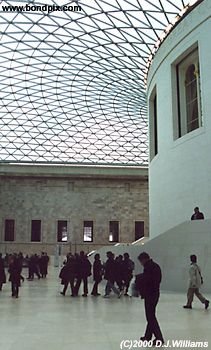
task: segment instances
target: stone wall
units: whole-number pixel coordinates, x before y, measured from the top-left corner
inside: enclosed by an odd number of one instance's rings
[[[14,174],[0,174],[0,222],[1,226],[0,237],[1,246],[0,249],[3,253],[12,251],[35,252],[44,250],[53,255],[57,245],[57,220],[68,220],[68,232],[71,243],[62,243],[62,254],[69,250],[76,251],[83,249],[88,252],[109,244],[109,221],[119,221],[120,229],[120,242],[133,242],[135,239],[135,221],[145,221],[145,235],[148,236],[148,183],[146,175],[121,177],[109,176],[104,177],[95,175],[87,177],[73,176],[59,176],[55,175],[47,176],[41,176],[34,171],[34,176]],[[15,242],[4,242],[4,225],[5,219],[15,219]],[[31,220],[42,220],[42,237],[40,243],[31,243]],[[83,243],[83,223],[85,220],[94,222],[94,237],[93,242]]]

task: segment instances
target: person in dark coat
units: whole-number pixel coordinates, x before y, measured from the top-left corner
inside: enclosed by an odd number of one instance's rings
[[[46,278],[48,273],[48,266],[49,258],[47,254],[48,253],[43,252],[42,253],[39,259],[39,267],[41,278]]]
[[[40,276],[39,261],[39,256],[36,254],[34,254],[34,263],[33,261],[34,265],[34,273],[38,278],[39,280],[41,276]]]
[[[99,293],[98,292],[98,286],[101,281],[102,281],[103,271],[103,266],[100,259],[100,255],[98,254],[96,254],[94,258],[93,269],[93,277],[94,283],[93,288],[91,294],[91,295],[95,296],[99,296],[101,294]]]
[[[105,272],[104,277],[107,281],[105,289],[105,293],[104,298],[109,298],[109,296],[112,289],[113,291],[118,297],[119,299],[121,296],[121,291],[116,288],[115,283],[117,272],[116,262],[114,259],[114,254],[111,252],[107,252],[107,258],[108,258],[105,264],[105,268],[104,266]]]
[[[23,283],[25,279],[24,278],[22,274],[23,264],[23,260],[24,260],[22,252],[19,252],[19,254],[17,256],[18,261],[20,265],[21,271],[21,280]]]
[[[28,263],[28,278],[26,279],[31,280],[35,279],[34,278],[34,271],[33,273],[34,267],[33,260],[33,256],[32,254],[29,258]]]
[[[9,255],[10,254],[6,253],[4,259],[4,264],[5,262],[4,266],[7,267],[9,266]]]
[[[115,259],[116,265],[116,275],[115,280],[118,287],[121,292],[124,289],[123,284],[124,286],[124,270],[123,257],[124,256],[120,255]]]
[[[11,260],[8,271],[10,275],[9,280],[11,282],[12,296],[13,297],[18,298],[19,294],[19,290],[21,278],[21,267],[19,259],[18,260],[17,256],[13,256],[13,257]]]
[[[36,274],[38,278],[39,279],[40,279],[39,268],[39,256],[38,258],[37,254],[33,254],[35,255],[31,255],[29,260],[29,264],[28,269],[29,267],[29,273],[28,280],[30,281],[34,280],[34,274]]]
[[[161,270],[159,265],[152,260],[146,252],[142,252],[138,258],[141,264],[144,268],[143,278],[144,290],[145,311],[146,315],[147,322],[147,326],[144,337],[141,338],[142,341],[150,341],[154,334],[155,338],[153,341],[153,345],[157,347],[161,346],[164,342],[163,336],[159,325],[156,316],[156,307],[158,303],[160,294],[160,284],[162,279],[162,275]]]
[[[194,210],[194,212],[192,216],[191,215],[191,220],[202,220],[204,219],[204,215],[201,211],[200,213],[199,207],[195,207]]]
[[[88,277],[91,276],[91,270],[92,266],[84,252],[85,251],[81,251],[80,254],[80,255],[77,261],[77,272],[76,270],[77,275],[77,279],[75,287],[75,296],[78,296],[78,294],[80,287],[82,280],[83,282],[83,292],[82,296],[85,297],[87,297],[88,293]]]
[[[44,252],[42,252],[40,257],[39,258],[39,265],[40,277],[43,278],[44,276],[44,261],[43,256],[44,258]]]
[[[69,256],[67,261],[66,263],[61,270],[59,277],[61,278],[61,284],[64,285],[63,291],[59,293],[64,296],[65,296],[68,286],[70,283],[71,291],[71,296],[74,297],[75,295],[74,296],[75,291],[74,290],[75,272],[75,259],[73,256]]]
[[[49,257],[47,253],[44,253],[44,259],[43,257],[44,261],[43,267],[44,269],[44,276],[42,277],[46,278],[48,274],[48,267],[49,261]]]
[[[130,258],[129,254],[128,253],[124,253],[123,268],[123,278],[125,289],[125,296],[128,296],[128,291],[131,281],[133,277],[134,263]]]
[[[7,283],[6,282],[6,276],[4,266],[4,258],[3,260],[2,255],[0,252],[0,291],[2,291],[3,284]]]

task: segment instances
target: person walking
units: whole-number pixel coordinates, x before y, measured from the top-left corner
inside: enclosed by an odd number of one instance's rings
[[[105,289],[105,293],[104,298],[109,298],[112,289],[119,299],[121,296],[121,291],[116,288],[115,286],[115,282],[117,273],[117,269],[116,262],[114,259],[114,255],[111,251],[107,252],[107,258],[108,258],[105,264],[105,272],[104,277],[107,281]]]
[[[192,304],[194,297],[195,294],[201,302],[201,303],[205,305],[205,309],[207,310],[209,306],[209,300],[206,299],[200,292],[200,288],[203,283],[203,278],[201,272],[201,270],[197,263],[197,256],[195,255],[191,255],[190,258],[191,262],[191,266],[189,270],[189,286],[187,294],[187,304],[183,306],[186,309],[192,309]]]
[[[1,253],[0,254],[0,291],[2,291],[3,284],[7,283],[6,282],[6,277],[4,265],[4,260]]]
[[[28,278],[26,278],[30,281],[32,281],[34,278],[34,270],[33,272],[34,268],[33,259],[33,255],[31,255],[28,260]]]
[[[11,259],[11,260],[8,271],[10,275],[9,280],[11,283],[12,297],[18,298],[19,296],[19,290],[21,278],[21,269],[22,269],[18,258],[15,256],[14,255]]]
[[[124,287],[124,272],[123,257],[124,256],[120,255],[115,259],[116,265],[116,275],[115,280],[118,287],[121,292],[123,291]]]
[[[39,269],[41,278],[46,278],[48,273],[48,268],[49,258],[47,254],[48,253],[42,252],[40,257],[39,260]]]
[[[61,279],[61,284],[65,285],[62,292],[59,293],[64,296],[65,296],[68,286],[70,283],[71,291],[71,296],[74,297],[74,288],[75,270],[75,259],[73,256],[69,256],[67,261],[65,265],[63,267],[61,271],[59,276]]]
[[[88,277],[91,276],[91,270],[92,266],[88,259],[87,255],[83,252],[85,251],[81,251],[80,254],[79,258],[76,260],[77,264],[76,267],[77,265],[76,275],[77,273],[77,279],[75,287],[75,291],[74,295],[77,296],[80,288],[81,283],[83,280],[83,292],[82,296],[85,297],[87,297],[88,293]]]
[[[42,252],[40,257],[39,258],[39,265],[40,277],[43,278],[44,278],[44,252]]]
[[[93,266],[93,279],[94,283],[93,288],[91,294],[91,295],[95,296],[99,296],[101,294],[99,293],[98,292],[98,286],[101,281],[102,281],[103,271],[103,266],[100,259],[100,255],[99,254],[95,254]]]
[[[44,252],[43,263],[43,278],[46,278],[48,274],[48,268],[49,260],[50,260],[48,255],[47,252]]]
[[[21,280],[23,283],[25,279],[22,274],[23,264],[23,260],[24,260],[22,252],[19,252],[17,256],[18,262],[20,266],[21,272]]]
[[[28,278],[26,278],[30,281],[33,281],[34,279],[34,275],[36,275],[40,280],[39,267],[39,258],[37,254],[32,254],[30,257],[28,266],[29,272]]]
[[[155,338],[153,341],[153,346],[157,347],[161,347],[164,343],[164,339],[158,322],[156,316],[156,307],[158,303],[160,295],[160,285],[162,278],[162,274],[160,266],[151,259],[149,255],[145,251],[138,256],[138,260],[139,260],[144,269],[142,280],[143,286],[143,294],[145,306],[145,312],[147,321],[147,325],[144,337],[139,338],[143,341],[148,341],[152,340],[153,334]]]
[[[128,292],[132,278],[133,278],[134,263],[130,258],[129,254],[128,253],[124,253],[123,268],[123,278],[125,289],[125,296],[128,296]]]

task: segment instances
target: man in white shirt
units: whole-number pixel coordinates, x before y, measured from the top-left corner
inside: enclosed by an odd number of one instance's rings
[[[201,302],[205,305],[205,309],[207,310],[209,306],[209,300],[208,300],[201,294],[199,290],[202,284],[203,284],[203,280],[200,267],[197,264],[197,256],[195,255],[191,255],[190,258],[191,262],[191,266],[189,270],[189,278],[190,278],[189,282],[189,286],[187,294],[187,304],[183,307],[186,309],[192,309],[192,304],[194,297],[195,294]]]

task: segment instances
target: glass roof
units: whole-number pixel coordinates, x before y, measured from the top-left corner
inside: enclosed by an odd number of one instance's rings
[[[140,165],[148,165],[148,132],[145,87],[144,81],[148,59],[165,28],[174,21],[175,17],[190,1],[186,0],[97,0],[61,1],[46,0],[25,2],[9,0],[0,2],[0,155],[0,162],[36,162]],[[69,5],[76,11],[58,11],[48,12],[43,8],[33,7],[46,5]],[[9,7],[3,11],[8,6],[23,6],[27,4],[31,6],[29,10],[13,11]]]

